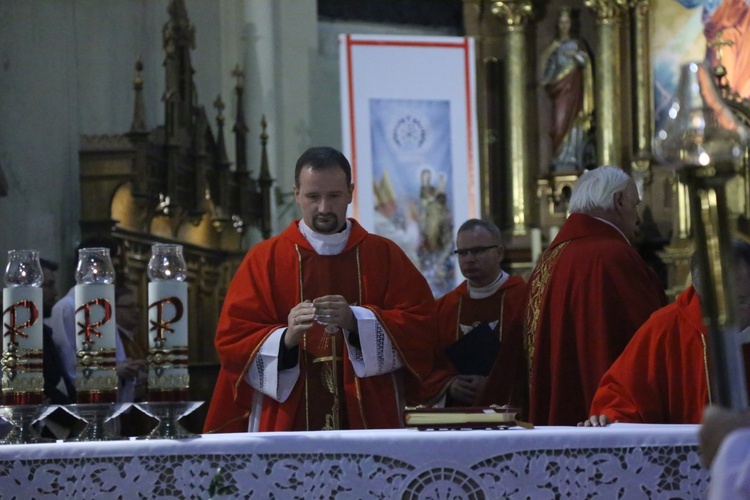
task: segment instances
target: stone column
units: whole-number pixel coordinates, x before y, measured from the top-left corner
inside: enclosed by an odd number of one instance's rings
[[[476,107],[477,111],[480,172],[480,206],[482,217],[488,217],[497,212],[501,217],[493,217],[493,221],[501,227],[506,227],[503,210],[496,210],[491,196],[491,192],[502,192],[502,182],[495,182],[495,178],[503,175],[499,165],[502,154],[502,145],[500,139],[500,128],[502,117],[502,105],[500,94],[499,76],[503,51],[500,22],[493,16],[484,14],[488,11],[487,0],[464,0],[464,26],[466,35],[475,38],[476,80]]]
[[[651,148],[653,133],[653,82],[650,53],[649,12],[651,0],[635,0],[633,4],[634,40],[633,62],[634,76],[633,80],[635,99],[634,156],[631,164],[633,176],[642,196],[650,183],[652,176],[651,167],[653,158]]]
[[[596,84],[595,105],[597,160],[598,165],[623,165],[622,138],[622,125],[623,111],[620,97],[622,93],[621,58],[621,21],[626,8],[626,0],[585,0],[585,5],[594,12],[597,20],[597,46],[598,52],[595,56],[595,80]]]
[[[527,91],[529,66],[527,62],[527,51],[526,28],[532,13],[532,5],[530,0],[499,0],[491,2],[491,13],[503,23],[504,33],[503,43],[505,51],[504,78],[504,100],[508,125],[505,129],[505,141],[507,146],[504,163],[510,174],[508,181],[512,206],[512,235],[526,235],[527,226],[530,222],[530,212],[533,190],[529,183],[531,166],[529,154],[529,127],[528,110],[530,104]]]

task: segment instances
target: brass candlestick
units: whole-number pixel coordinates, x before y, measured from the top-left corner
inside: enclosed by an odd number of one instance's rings
[[[723,102],[708,68],[698,63],[689,63],[683,66],[678,90],[664,126],[658,131],[655,140],[655,154],[660,163],[676,170],[687,187],[693,226],[694,250],[699,263],[699,280],[702,290],[701,305],[709,333],[709,364],[712,398],[714,403],[735,410],[744,410],[748,406],[744,367],[740,355],[737,319],[736,288],[732,268],[731,236],[726,198],[726,184],[737,172],[747,144],[748,131]]]

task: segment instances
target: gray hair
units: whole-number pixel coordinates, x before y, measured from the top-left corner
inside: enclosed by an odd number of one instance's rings
[[[573,188],[572,194],[569,203],[569,213],[588,213],[599,210],[608,211],[614,209],[614,194],[625,190],[631,181],[630,176],[618,167],[605,165],[583,173]]]
[[[473,218],[475,219],[469,219],[462,224],[459,228],[457,234],[479,227],[489,232],[498,245],[503,245],[502,234],[499,228],[494,223],[487,221]]]

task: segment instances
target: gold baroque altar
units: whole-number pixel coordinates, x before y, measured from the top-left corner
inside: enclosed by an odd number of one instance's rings
[[[638,245],[641,250],[658,254],[659,265],[665,266],[665,279],[669,294],[674,296],[685,287],[689,279],[688,259],[692,251],[692,234],[686,188],[671,171],[659,167],[651,151],[654,128],[653,80],[651,37],[654,29],[652,12],[655,0],[578,0],[570,2],[553,1],[542,4],[528,0],[463,0],[465,34],[476,39],[477,83],[481,184],[490,188],[482,191],[481,205],[483,216],[491,219],[502,228],[508,241],[508,256],[517,272],[524,273],[531,269],[531,228],[540,228],[546,244],[567,216],[567,198],[582,169],[554,169],[549,135],[553,124],[553,104],[544,91],[543,59],[546,49],[560,35],[560,13],[568,12],[581,38],[592,41],[594,110],[590,118],[594,155],[589,162],[592,166],[608,164],[620,166],[634,176],[643,200],[643,235]],[[749,156],[746,151],[743,168],[728,187],[728,205],[734,224],[745,230],[750,208]],[[707,44],[720,61],[714,68],[723,98],[744,123],[750,122],[750,103],[739,98],[726,83],[726,71],[721,65],[722,42],[720,32]]]

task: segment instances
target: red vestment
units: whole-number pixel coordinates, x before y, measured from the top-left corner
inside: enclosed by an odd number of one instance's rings
[[[466,281],[437,301],[438,335],[435,344],[435,369],[414,394],[412,403],[428,403],[443,395],[449,382],[458,374],[445,353],[445,349],[465,334],[461,327],[472,327],[480,323],[494,324],[493,332],[497,335],[501,343],[497,359],[488,378],[484,394],[480,395],[475,404],[493,404],[525,407],[527,398],[527,388],[526,367],[523,348],[523,322],[526,298],[526,288],[523,279],[517,276],[510,276],[504,284],[491,296],[476,300],[470,297]]]
[[[352,218],[351,232],[344,249],[339,255],[317,255],[301,232],[296,220],[280,235],[260,243],[251,248],[234,277],[227,293],[214,342],[222,365],[204,428],[204,432],[243,432],[248,430],[248,419],[255,390],[244,380],[247,370],[264,342],[272,332],[287,325],[289,311],[302,300],[315,298],[327,291],[344,295],[350,303],[369,309],[381,324],[407,371],[420,379],[432,370],[431,339],[429,335],[434,321],[435,303],[427,282],[396,244],[384,238],[368,233]],[[338,384],[344,393],[337,395],[343,408],[345,427],[354,429],[398,427],[402,425],[397,380],[400,371],[360,378],[356,375],[349,359],[344,355],[340,361]],[[314,392],[313,385],[326,383],[313,375],[312,351],[322,348],[322,327],[312,327],[299,346],[300,375],[289,397],[282,403],[264,395],[259,431],[299,430],[300,415],[306,412],[327,411],[315,407],[316,400],[308,399]],[[338,271],[326,273],[325,268]]]
[[[704,408],[709,402],[708,342],[699,297],[691,286],[678,296],[675,302],[654,313],[638,331],[620,356],[603,376],[591,406],[591,415],[604,414],[612,421],[635,423],[696,424],[701,422]]]
[[[529,282],[529,299],[525,323],[525,344],[530,362],[530,420],[537,425],[574,425],[588,417],[588,411],[602,376],[623,350],[636,331],[653,312],[665,304],[666,298],[657,277],[619,231],[609,224],[588,215],[571,214],[531,275]]]

